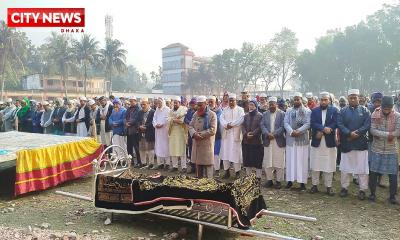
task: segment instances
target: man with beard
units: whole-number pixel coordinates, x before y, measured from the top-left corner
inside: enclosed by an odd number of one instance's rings
[[[307,105],[307,107],[311,110],[317,106],[316,100],[315,102],[312,92],[311,94],[311,92],[307,92],[309,93],[306,93]]]
[[[269,105],[269,110],[263,113],[263,118],[261,124],[261,128],[263,135],[264,153],[263,166],[265,170],[266,178],[267,180],[266,187],[272,187],[274,174],[273,175],[274,170],[276,174],[276,180],[275,189],[281,189],[281,183],[284,179],[285,159],[285,149],[286,143],[284,134],[285,134],[284,124],[285,112],[277,108],[277,97],[271,97],[268,99]]]
[[[93,138],[97,141],[98,139],[98,134],[100,126],[98,121],[96,121],[96,117],[98,113],[99,109],[94,99],[90,99],[88,102],[88,105],[90,109],[90,124],[89,128],[88,135]]]
[[[189,124],[189,132],[193,139],[192,159],[196,166],[196,175],[199,179],[203,177],[212,178],[213,176],[213,167],[214,163],[213,159],[214,153],[214,141],[215,135],[217,128],[217,119],[216,115],[207,105],[207,98],[204,96],[200,96],[196,98],[197,106],[197,110]]]
[[[40,125],[43,129],[43,133],[46,134],[52,134],[53,132],[53,123],[51,119],[51,116],[53,112],[53,110],[50,106],[49,102],[47,101],[43,101],[42,104],[44,111],[41,117],[41,120]]]
[[[64,125],[64,134],[68,136],[75,136],[76,134],[76,128],[75,117],[74,117],[76,113],[76,104],[75,100],[68,100],[67,103],[67,108],[62,118],[62,121]]]
[[[187,127],[190,123],[195,112],[196,112],[197,106],[196,98],[192,98],[190,102],[189,103],[189,108],[185,116],[184,121]],[[188,138],[187,151],[187,155],[188,161],[190,165],[190,173],[194,173],[195,171],[195,164],[191,161],[192,143],[192,139],[190,135],[190,133],[187,134],[189,134]]]
[[[161,98],[155,99],[155,104],[156,108],[153,119],[153,126],[155,129],[155,152],[157,159],[157,166],[152,169],[160,169],[169,167],[170,163],[169,150],[168,127],[168,116],[171,109],[165,105],[165,101]]]
[[[257,178],[261,180],[262,172],[262,166],[264,151],[262,143],[261,134],[261,128],[262,114],[257,111],[257,104],[256,100],[251,100],[248,105],[249,107],[249,113],[245,114],[244,119],[242,125],[242,132],[243,138],[242,142],[243,166],[246,170],[246,175],[250,175],[254,170]]]
[[[262,93],[259,98],[259,102],[260,102],[259,104],[258,111],[263,114],[265,112],[269,109],[269,105],[267,101],[267,95],[264,93]]]
[[[99,110],[97,113],[96,119],[96,121],[100,122],[100,131],[99,129],[100,139],[101,143],[103,144],[105,148],[110,145],[112,134],[112,129],[110,125],[109,124],[109,119],[113,110],[113,106],[111,102],[107,100],[107,98],[103,96],[99,98],[100,103]]]
[[[143,166],[141,160],[141,158],[139,150],[139,141],[140,137],[139,128],[138,114],[141,109],[137,102],[137,101],[136,97],[129,97],[129,107],[126,112],[125,126],[127,138],[127,151],[129,155],[134,156],[132,151],[135,151],[136,159],[136,163],[134,167],[139,168]]]
[[[246,91],[242,91],[241,94],[241,100],[238,101],[237,105],[243,108],[245,113],[247,113],[249,111],[248,106],[250,98],[250,96],[248,92]]]
[[[310,127],[310,120],[311,110],[303,106],[302,101],[302,94],[298,92],[294,94],[293,101],[293,108],[289,109],[288,110],[285,115],[284,124],[286,131],[286,176],[287,184],[286,188],[291,188],[294,180],[300,183],[300,190],[306,190],[305,184],[307,183],[308,175],[309,139],[308,131]]]
[[[240,178],[241,162],[242,152],[241,141],[242,137],[241,130],[241,125],[243,122],[244,116],[245,114],[243,108],[236,105],[236,95],[230,92],[229,97],[229,107],[225,108],[221,115],[220,122],[222,126],[222,133],[221,148],[220,157],[223,162],[224,170],[225,172],[223,178],[228,179],[230,176],[229,168],[231,163],[233,164],[236,178]]]
[[[365,199],[365,191],[368,187],[368,176],[369,172],[368,157],[368,139],[367,135],[371,122],[370,113],[367,108],[359,104],[359,89],[352,89],[348,91],[348,96],[349,106],[342,108],[338,117],[338,126],[340,130],[341,154],[341,161],[340,165],[341,175],[341,182],[342,188],[340,194],[341,197],[346,197],[348,194],[348,188],[350,181],[350,174],[358,175],[359,185],[359,192],[358,197],[361,201]]]
[[[217,177],[219,177],[219,173],[221,161],[220,159],[221,139],[221,129],[220,118],[222,113],[222,109],[217,105],[217,98],[214,96],[210,96],[208,99],[208,105],[211,111],[212,111],[216,114],[217,120],[217,127],[215,135],[214,148],[214,169],[216,172]]]
[[[154,165],[154,150],[155,134],[155,130],[152,124],[154,115],[154,110],[150,108],[149,101],[147,98],[142,98],[140,103],[141,109],[138,114],[138,120],[140,136],[139,143],[139,149],[142,162],[147,165],[148,168],[152,168]]]
[[[397,187],[398,161],[396,137],[400,137],[400,113],[395,112],[393,108],[394,102],[392,96],[385,96],[382,100],[382,106],[374,111],[371,117],[371,126],[370,133],[374,136],[370,152],[371,153],[370,162],[369,185],[371,194],[368,198],[372,201],[376,201],[376,189],[378,176],[384,174],[389,174],[390,191],[389,202],[392,204],[399,204],[396,199]]]
[[[55,107],[52,116],[51,116],[53,124],[53,133],[56,135],[64,135],[63,127],[62,118],[66,110],[65,105],[64,107],[64,102],[62,98],[58,98],[55,102]]]
[[[75,121],[77,124],[77,136],[83,137],[87,137],[90,124],[90,109],[87,105],[87,98],[83,96],[79,98],[80,102],[80,104],[76,112],[75,117]]]
[[[187,139],[187,128],[183,121],[187,111],[186,107],[181,106],[181,98],[177,96],[173,100],[173,109],[169,113],[168,119],[168,123],[169,129],[168,128],[169,136],[169,154],[171,158],[172,163],[172,167],[171,172],[178,171],[178,160],[180,157],[181,163],[181,172],[186,172],[186,153],[185,151]]]
[[[112,128],[113,131],[112,142],[113,145],[117,145],[126,151],[127,148],[125,135],[124,124],[126,112],[126,110],[121,101],[117,98],[116,97],[113,101],[113,106],[114,108],[112,113],[110,117],[109,118],[109,124]],[[113,153],[122,154],[124,154],[124,150],[123,152],[120,148],[114,147],[113,148]]]
[[[328,92],[322,92],[320,95],[320,106],[312,109],[311,118],[311,129],[312,139],[310,151],[310,168],[312,172],[312,187],[310,191],[312,193],[318,192],[318,189],[320,173],[322,172],[324,177],[324,183],[327,195],[333,196],[332,185],[333,174],[336,170],[336,159],[337,155],[335,138],[336,136],[337,120],[338,110],[330,104],[330,97]]]

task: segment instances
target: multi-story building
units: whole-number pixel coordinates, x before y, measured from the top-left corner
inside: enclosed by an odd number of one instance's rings
[[[164,95],[165,94],[185,95],[186,91],[186,81],[187,75],[189,70],[193,68],[193,62],[194,52],[190,51],[188,47],[180,43],[174,43],[162,48],[162,68],[163,66],[162,82]]]

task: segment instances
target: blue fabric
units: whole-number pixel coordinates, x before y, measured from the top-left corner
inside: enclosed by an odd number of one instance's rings
[[[32,133],[43,133],[43,129],[40,125],[41,119],[41,117],[43,113],[44,112],[36,111],[32,114]]]
[[[396,175],[398,171],[398,155],[396,154],[381,154],[370,151],[371,156],[369,160],[370,160],[370,171],[371,171],[383,174],[394,174]]]
[[[124,123],[126,112],[126,108],[122,107],[121,108],[118,113],[113,110],[113,111],[109,119],[109,123],[111,127],[112,125],[113,134],[115,134],[123,136],[124,134]],[[114,126],[115,123],[118,126]]]
[[[219,155],[221,146],[221,139],[216,139],[214,145],[214,155]]]
[[[184,121],[185,124],[189,124],[193,117],[193,114],[197,111],[190,109],[189,108],[185,116]]]
[[[311,125],[312,137],[311,146],[315,147],[319,147],[321,140],[316,138],[317,131],[323,131],[324,127],[328,127],[332,129],[332,133],[328,135],[324,134],[327,148],[331,148],[336,147],[335,136],[336,136],[337,120],[338,111],[335,107],[331,106],[328,106],[326,116],[325,123],[326,124],[322,125],[322,111],[321,107],[317,107],[313,109],[312,109],[310,125]]]
[[[367,134],[370,128],[371,122],[371,115],[369,111],[366,107],[360,106],[353,107],[347,106],[340,110],[338,117],[337,125],[340,130],[341,152],[346,153],[355,150],[363,151],[368,149],[368,136]],[[355,131],[360,137],[354,140],[350,141],[347,139],[352,131]]]

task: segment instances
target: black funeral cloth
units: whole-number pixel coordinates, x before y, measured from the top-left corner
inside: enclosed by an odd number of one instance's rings
[[[254,174],[240,178],[231,183],[225,183],[212,179],[203,178],[199,179],[183,175],[175,176],[165,176],[157,175],[147,176],[129,171],[126,171],[117,177],[102,175],[97,175],[96,181],[95,206],[99,208],[103,208],[111,210],[129,211],[131,213],[142,213],[148,211],[154,211],[165,208],[182,209],[190,210],[194,202],[201,202],[220,203],[229,206],[237,218],[238,222],[241,227],[246,227],[250,226],[250,221],[262,210],[267,208],[261,193],[260,182]]]

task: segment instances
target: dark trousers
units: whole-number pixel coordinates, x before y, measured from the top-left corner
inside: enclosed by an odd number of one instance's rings
[[[127,150],[128,154],[130,154],[133,158],[133,150],[135,151],[137,162],[137,164],[141,164],[141,160],[139,150],[139,145],[140,135],[138,134],[134,134],[130,135],[127,135]]]
[[[397,190],[398,184],[397,174],[389,174],[389,187],[390,197],[392,198],[397,194]],[[371,194],[375,194],[378,181],[378,177],[382,175],[379,173],[370,171],[369,176],[369,185],[371,193]]]

